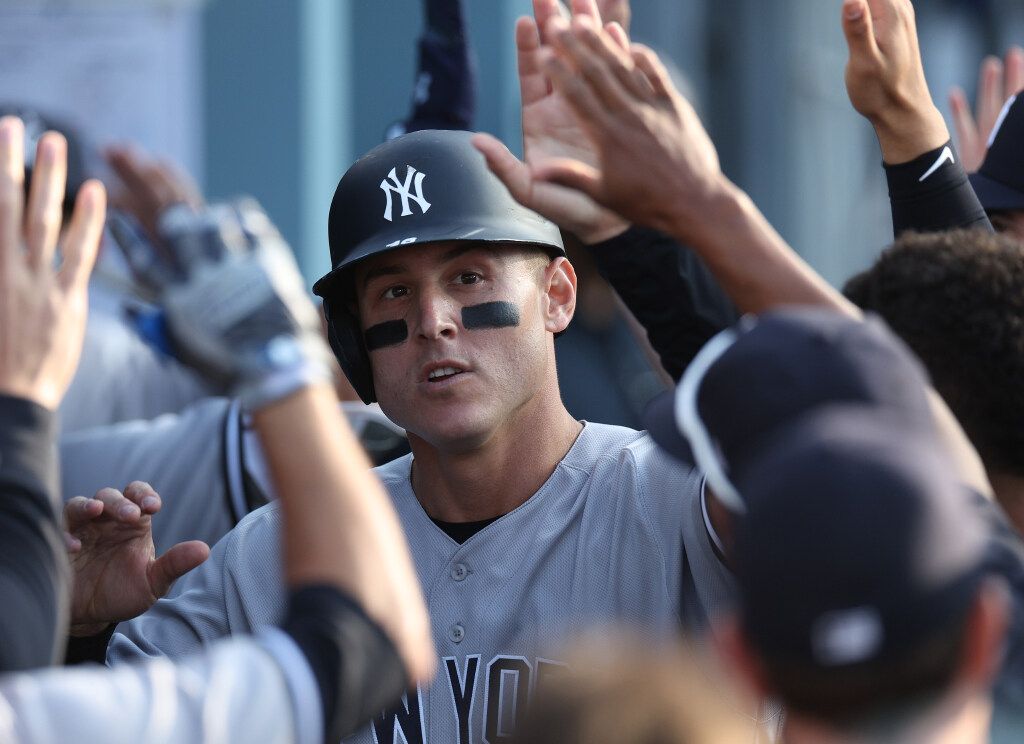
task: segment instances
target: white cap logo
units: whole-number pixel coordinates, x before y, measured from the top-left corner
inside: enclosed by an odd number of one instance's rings
[[[814,656],[817,661],[826,666],[836,666],[857,663],[868,659],[875,654],[882,644],[884,636],[883,624],[877,610],[872,607],[861,607],[826,613],[817,619],[811,631],[811,643]]]
[[[411,215],[410,201],[414,201],[425,215],[432,205],[423,197],[422,186],[425,178],[425,174],[416,170],[412,166],[408,166],[404,182],[400,181],[397,175],[396,167],[392,168],[386,179],[382,180],[380,187],[384,192],[387,198],[384,219],[392,222],[392,192],[396,193],[401,197],[402,209],[400,216],[405,217]],[[414,188],[415,193],[411,193]]]

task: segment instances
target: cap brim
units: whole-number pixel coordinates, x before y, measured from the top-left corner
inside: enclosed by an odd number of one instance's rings
[[[688,441],[680,432],[675,418],[675,388],[657,396],[649,403],[643,415],[643,424],[654,440],[662,449],[673,457],[691,466],[695,466],[695,460]]]
[[[970,182],[982,205],[986,211],[1024,210],[1024,192],[1008,186],[981,173],[970,174]]]

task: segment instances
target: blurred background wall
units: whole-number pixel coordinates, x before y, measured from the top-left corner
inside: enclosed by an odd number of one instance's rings
[[[357,155],[380,142],[387,125],[406,115],[415,69],[415,43],[423,19],[419,0],[5,0],[0,8],[0,99],[28,101],[77,122],[94,143],[136,138],[148,149],[183,163],[214,198],[249,191],[263,202],[297,250],[305,273],[312,278],[327,268],[325,225],[328,205],[338,177]],[[834,283],[843,281],[891,238],[878,153],[870,128],[849,107],[843,86],[845,49],[839,25],[840,0],[633,0],[633,36],[665,54],[689,80],[728,174],[747,190],[789,241]],[[1024,4],[1018,0],[929,0],[916,3],[932,92],[944,108],[948,87],[955,82],[973,91],[981,56],[1024,41]],[[480,62],[478,128],[499,134],[516,150],[519,130],[512,27],[516,16],[529,12],[530,0],[465,0],[471,35]]]

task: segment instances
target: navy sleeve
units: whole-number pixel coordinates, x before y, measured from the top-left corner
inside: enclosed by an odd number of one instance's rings
[[[412,109],[408,118],[389,132],[389,137],[426,129],[468,130],[472,128],[476,110],[476,65],[466,31],[462,0],[425,0],[426,27],[419,41],[418,71],[413,94]]]
[[[905,164],[884,166],[888,184],[894,231],[896,237],[909,230],[920,232],[935,232],[960,228],[980,228],[992,231],[992,226],[969,181],[968,176],[950,142]]]
[[[67,624],[69,571],[59,518],[56,419],[53,413],[24,399],[0,395],[0,553],[0,672],[26,670],[58,663],[63,657]]]
[[[292,590],[287,615],[281,626],[296,642],[313,671],[321,696],[326,742],[336,742],[353,733],[379,713],[398,701],[406,688],[406,674],[403,664],[390,640],[351,598],[330,585],[311,585]]]
[[[718,332],[732,325],[740,314],[698,256],[663,234],[646,228],[632,227],[618,236],[590,247],[600,273],[611,285],[647,332],[650,343],[659,355],[663,368],[677,382],[693,358],[706,342]]]

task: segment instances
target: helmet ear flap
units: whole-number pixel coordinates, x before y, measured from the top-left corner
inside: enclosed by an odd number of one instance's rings
[[[328,341],[342,369],[355,391],[366,404],[374,403],[376,399],[369,357],[357,317],[341,303],[341,307],[332,309],[332,303],[325,297],[323,302],[328,331]]]

